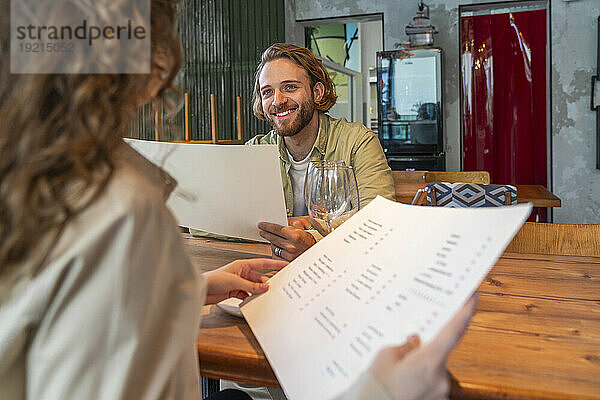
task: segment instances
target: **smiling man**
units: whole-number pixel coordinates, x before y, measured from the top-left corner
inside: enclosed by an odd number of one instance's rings
[[[258,118],[269,121],[273,128],[268,134],[255,136],[247,144],[275,144],[279,146],[281,172],[286,204],[290,225],[286,227],[262,221],[259,226],[261,236],[270,241],[273,253],[276,257],[291,261],[315,243],[320,236],[317,232],[311,229],[303,194],[304,180],[308,163],[315,160],[343,160],[354,169],[358,185],[361,208],[379,195],[394,200],[395,196],[392,174],[377,136],[362,124],[349,122],[343,118],[335,119],[325,114],[337,101],[334,85],[322,64],[310,50],[290,44],[275,44],[264,51],[257,69],[253,103],[253,111]]]

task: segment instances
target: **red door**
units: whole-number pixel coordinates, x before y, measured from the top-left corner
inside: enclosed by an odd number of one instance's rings
[[[481,15],[461,16],[461,72],[462,94],[461,98],[462,118],[463,170],[485,170],[490,173],[492,183],[511,184],[539,184],[547,186],[547,121],[546,14],[544,10],[509,12]]]

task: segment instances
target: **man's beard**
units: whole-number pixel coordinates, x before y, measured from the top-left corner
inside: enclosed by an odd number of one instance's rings
[[[312,119],[315,108],[314,101],[311,96],[311,100],[304,101],[299,105],[296,111],[297,114],[292,123],[280,128],[276,124],[273,119],[269,112],[267,115],[269,122],[277,134],[284,137],[289,136],[294,136],[307,126]],[[285,111],[285,109],[273,111],[278,112]]]

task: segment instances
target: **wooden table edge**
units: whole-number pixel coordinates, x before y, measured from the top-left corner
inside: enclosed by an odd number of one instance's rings
[[[509,393],[501,386],[490,384],[484,385],[467,382],[458,383],[452,376],[451,371],[449,371],[451,379],[451,390],[449,398],[455,400],[479,400],[483,398],[487,400],[504,400],[509,399],[532,400],[598,400],[598,396],[589,396],[580,394],[572,395],[568,395],[563,393],[549,392],[544,391],[523,389],[518,393]]]
[[[261,347],[247,323],[243,318],[231,316],[227,314],[214,305],[205,305],[202,309],[203,322],[215,314],[229,319],[232,325],[238,327],[244,323],[247,329],[238,328],[247,339],[248,345],[253,351],[239,351],[234,354],[227,348],[221,349],[209,346],[199,340],[199,335],[196,341],[196,348],[198,353],[200,373],[202,377],[217,379],[222,379],[249,384],[272,387],[280,387],[277,379]],[[247,370],[252,370],[252,376],[248,377]],[[248,334],[253,335],[250,341]],[[201,330],[204,323],[201,322]]]

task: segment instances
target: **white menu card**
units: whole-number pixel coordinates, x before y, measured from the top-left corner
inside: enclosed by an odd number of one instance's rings
[[[263,349],[286,395],[292,400],[330,399],[344,392],[369,367],[377,352],[385,346],[402,344],[410,334],[418,334],[424,344],[431,341],[473,293],[531,212],[530,204],[506,207],[466,209],[410,206],[378,197],[367,206],[275,275],[270,281],[270,290],[243,305],[241,310]]]
[[[179,183],[169,198],[167,204],[180,225],[226,236],[261,241],[266,241],[258,233],[257,223],[263,221],[287,225],[287,216],[281,178],[278,148],[273,145],[250,146],[242,145],[222,145],[175,143],[125,139],[127,143],[146,158],[166,171]]]

